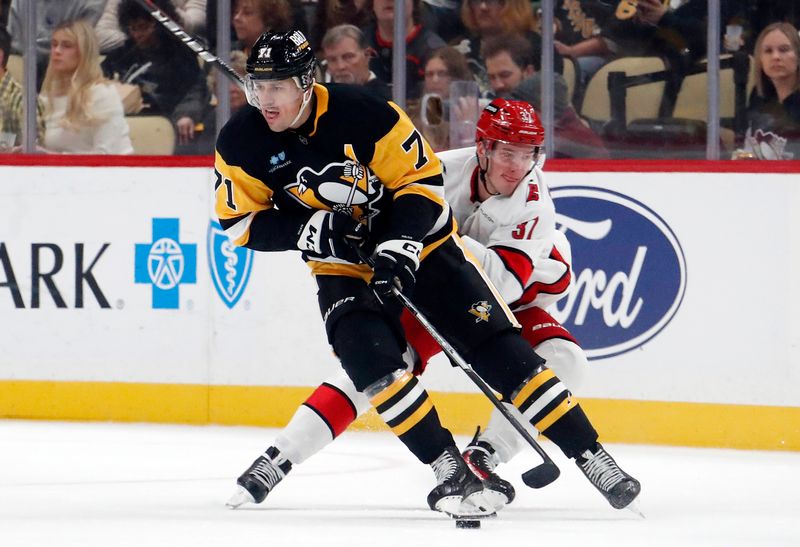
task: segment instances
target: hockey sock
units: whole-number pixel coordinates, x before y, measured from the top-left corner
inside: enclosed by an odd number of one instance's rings
[[[537,368],[533,375],[516,390],[512,397],[512,402],[532,425],[551,440],[570,458],[576,458],[583,450],[593,446],[597,439],[598,435],[577,401],[553,372],[554,371],[542,366]]]
[[[413,375],[406,371],[399,370],[368,387],[365,393],[380,416],[397,436],[422,463],[430,464],[449,446],[456,446],[450,432],[441,425],[437,412],[428,394]]]
[[[295,412],[290,421],[277,437],[274,444],[295,464],[300,464],[312,455],[318,452],[344,431],[357,418],[357,410],[352,400],[337,387],[328,383],[322,383]]]

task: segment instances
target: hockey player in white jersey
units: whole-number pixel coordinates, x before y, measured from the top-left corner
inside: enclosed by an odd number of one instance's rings
[[[528,408],[520,408],[524,422],[534,423],[542,431],[552,425],[536,419],[539,413],[552,415],[552,406],[560,403],[556,398],[558,377],[573,392],[580,384],[588,364],[584,353],[570,333],[544,310],[563,296],[569,288],[571,253],[567,239],[555,226],[555,209],[541,171],[544,158],[539,153],[545,132],[533,108],[522,101],[493,100],[480,115],[476,135],[476,146],[438,154],[444,165],[445,196],[455,215],[463,244],[478,259],[523,328],[523,336],[557,376],[535,388],[543,393]],[[260,503],[291,469],[327,445],[371,406],[365,397],[357,391],[343,370],[325,381],[300,407],[273,444],[237,479],[238,489],[227,505],[234,508],[246,502]],[[509,461],[523,446],[522,438],[496,409],[485,432],[478,432],[463,453],[464,460],[484,482],[484,493],[498,510],[515,498],[513,486],[493,472],[499,463]],[[574,458],[578,466],[615,509],[626,507],[639,495],[640,483],[622,470],[598,442],[595,447]],[[403,324],[410,348],[407,354],[410,370],[420,375],[431,357],[442,350],[409,314],[403,315]]]

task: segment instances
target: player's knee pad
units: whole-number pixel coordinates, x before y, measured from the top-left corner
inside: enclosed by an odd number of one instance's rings
[[[523,338],[513,331],[505,331],[490,339],[474,351],[469,357],[472,366],[485,381],[502,394],[505,399],[509,400],[512,392],[541,365],[545,362],[530,346]]]
[[[588,371],[588,360],[582,348],[574,342],[559,338],[554,338],[542,342],[534,348],[537,354],[545,359],[547,367],[551,369],[573,394],[582,384]]]
[[[380,314],[362,311],[343,315],[338,321],[333,336],[333,347],[342,365],[358,391],[362,391],[368,386],[396,370],[406,366],[401,357],[403,351],[393,331]]]

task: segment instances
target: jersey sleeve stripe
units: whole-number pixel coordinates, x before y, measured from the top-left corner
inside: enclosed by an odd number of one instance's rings
[[[250,227],[255,216],[255,213],[251,213],[236,220],[235,219],[219,220],[226,234],[233,243],[238,246],[243,246],[249,241],[249,233]]]
[[[521,288],[524,289],[533,272],[533,263],[528,255],[516,249],[502,246],[491,246],[490,250],[494,251],[500,258],[508,271],[514,276],[519,283]]]
[[[550,294],[559,294],[564,293],[568,289],[571,278],[571,271],[569,266],[558,251],[554,247],[550,254],[550,258],[564,264],[565,269],[564,274],[556,280],[550,283],[535,282],[525,289],[523,295],[513,305],[523,305],[532,302],[539,293]]]

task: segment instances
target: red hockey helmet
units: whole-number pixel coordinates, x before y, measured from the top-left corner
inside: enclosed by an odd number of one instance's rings
[[[527,102],[516,100],[508,100],[501,98],[497,98],[484,108],[477,122],[476,135],[476,143],[482,140],[492,140],[541,147],[544,141],[544,129],[534,108]]]

